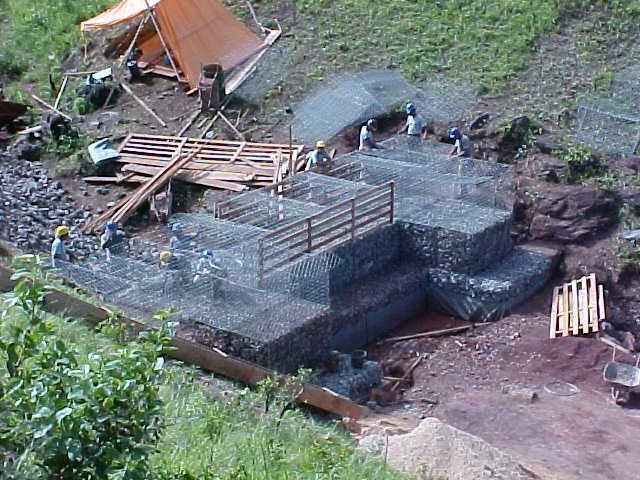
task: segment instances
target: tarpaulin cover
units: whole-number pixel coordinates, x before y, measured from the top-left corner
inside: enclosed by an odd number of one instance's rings
[[[263,48],[263,42],[229,12],[216,0],[148,0],[149,6],[155,6],[154,10],[156,14],[162,35],[189,84],[193,87],[197,86],[202,65],[216,63],[221,65],[225,71],[236,66]],[[86,31],[113,26],[131,19],[147,10],[144,0],[123,0],[120,4],[81,24],[81,30]],[[159,41],[155,39],[138,45],[147,59],[158,51]]]
[[[142,13],[148,10],[148,6],[153,7],[163,0],[158,0],[143,0],[122,0],[120,3],[91,19],[81,23],[81,31],[84,32],[112,27],[130,20],[136,17]]]

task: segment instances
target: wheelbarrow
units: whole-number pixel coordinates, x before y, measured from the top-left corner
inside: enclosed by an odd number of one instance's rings
[[[616,348],[614,346],[612,360],[606,363],[603,372],[603,377],[605,381],[611,384],[611,396],[615,403],[619,405],[627,403],[630,399],[630,395],[633,391],[637,391],[640,384],[640,369],[638,366],[640,362],[640,355],[636,355],[636,360],[634,366],[628,364],[615,361]]]

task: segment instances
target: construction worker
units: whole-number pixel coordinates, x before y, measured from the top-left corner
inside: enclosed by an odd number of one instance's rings
[[[419,143],[420,138],[426,139],[427,135],[427,126],[423,117],[417,113],[417,108],[415,104],[410,102],[405,105],[405,111],[407,115],[407,119],[405,125],[400,129],[398,133],[401,134],[406,132],[410,139],[410,145]]]
[[[184,238],[182,230],[182,223],[177,222],[172,225],[171,229],[172,235],[169,242],[169,248],[172,252],[181,247],[183,242]]]
[[[55,231],[55,237],[51,246],[51,264],[52,268],[56,268],[56,260],[70,261],[71,257],[75,257],[72,252],[68,252],[66,245],[69,235],[69,228],[66,226],[58,226]]]
[[[207,278],[213,275],[218,277],[223,275],[223,269],[217,265],[213,252],[210,250],[204,250],[196,266],[196,273],[193,279],[193,284],[198,283],[199,280]]]
[[[332,160],[331,156],[326,152],[326,144],[323,140],[318,140],[315,145],[316,149],[309,153],[307,157],[307,162],[306,166],[305,171],[310,171],[313,167],[317,166],[322,169],[328,169],[329,166]]]
[[[104,233],[100,236],[100,249],[106,253],[106,257],[107,261],[111,262],[111,255],[110,248],[117,243],[117,222],[111,220],[107,222]]]
[[[159,262],[161,267],[166,267],[170,264],[172,255],[170,251],[161,251],[159,255]]]
[[[376,128],[376,122],[373,118],[368,120],[366,124],[361,127],[359,139],[359,146],[358,150],[361,151],[367,149],[380,149],[384,148],[376,143],[373,137],[373,132]]]
[[[449,155],[449,157],[457,156],[458,157],[471,157],[472,145],[468,136],[463,134],[459,128],[454,127],[449,130],[449,138],[454,140],[454,146]]]

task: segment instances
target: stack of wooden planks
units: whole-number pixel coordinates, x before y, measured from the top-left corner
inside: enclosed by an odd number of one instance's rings
[[[599,331],[599,322],[605,320],[605,311],[603,286],[597,284],[595,273],[567,283],[560,287],[555,287],[552,301],[549,333],[551,337],[587,334]]]
[[[184,138],[181,146],[169,162],[163,167],[158,170],[151,179],[140,186],[137,190],[100,216],[90,222],[84,229],[85,233],[90,233],[102,228],[110,219],[121,224],[122,224],[147,200],[174,177],[178,171],[182,168],[198,154],[202,150],[202,145],[188,151],[183,148],[186,141]]]
[[[134,173],[126,179],[131,182],[146,182],[170,162],[181,147],[187,152],[199,149],[198,153],[176,173],[175,179],[193,184],[239,192],[272,184],[291,174],[290,169],[293,175],[304,168],[303,145],[293,145],[198,139],[173,136],[130,134],[122,143],[119,150],[120,156],[116,161],[122,164],[122,171],[125,175]]]

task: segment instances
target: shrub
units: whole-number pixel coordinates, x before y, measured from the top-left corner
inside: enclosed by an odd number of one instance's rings
[[[147,478],[148,460],[163,426],[161,400],[158,381],[163,369],[162,349],[171,338],[166,327],[156,332],[142,332],[137,341],[105,351],[91,353],[83,360],[78,346],[57,335],[53,321],[40,307],[47,293],[37,256],[21,257],[23,265],[13,277],[17,283],[5,309],[0,330],[0,450],[15,452],[21,461],[4,464],[6,475],[18,475],[23,465],[31,465],[42,478],[76,479],[123,478],[135,480]]]
[[[566,180],[571,182],[583,179],[595,177],[603,173],[606,167],[600,161],[598,157],[587,147],[583,145],[570,146],[560,152],[556,152],[559,156],[568,165],[568,175]]]

